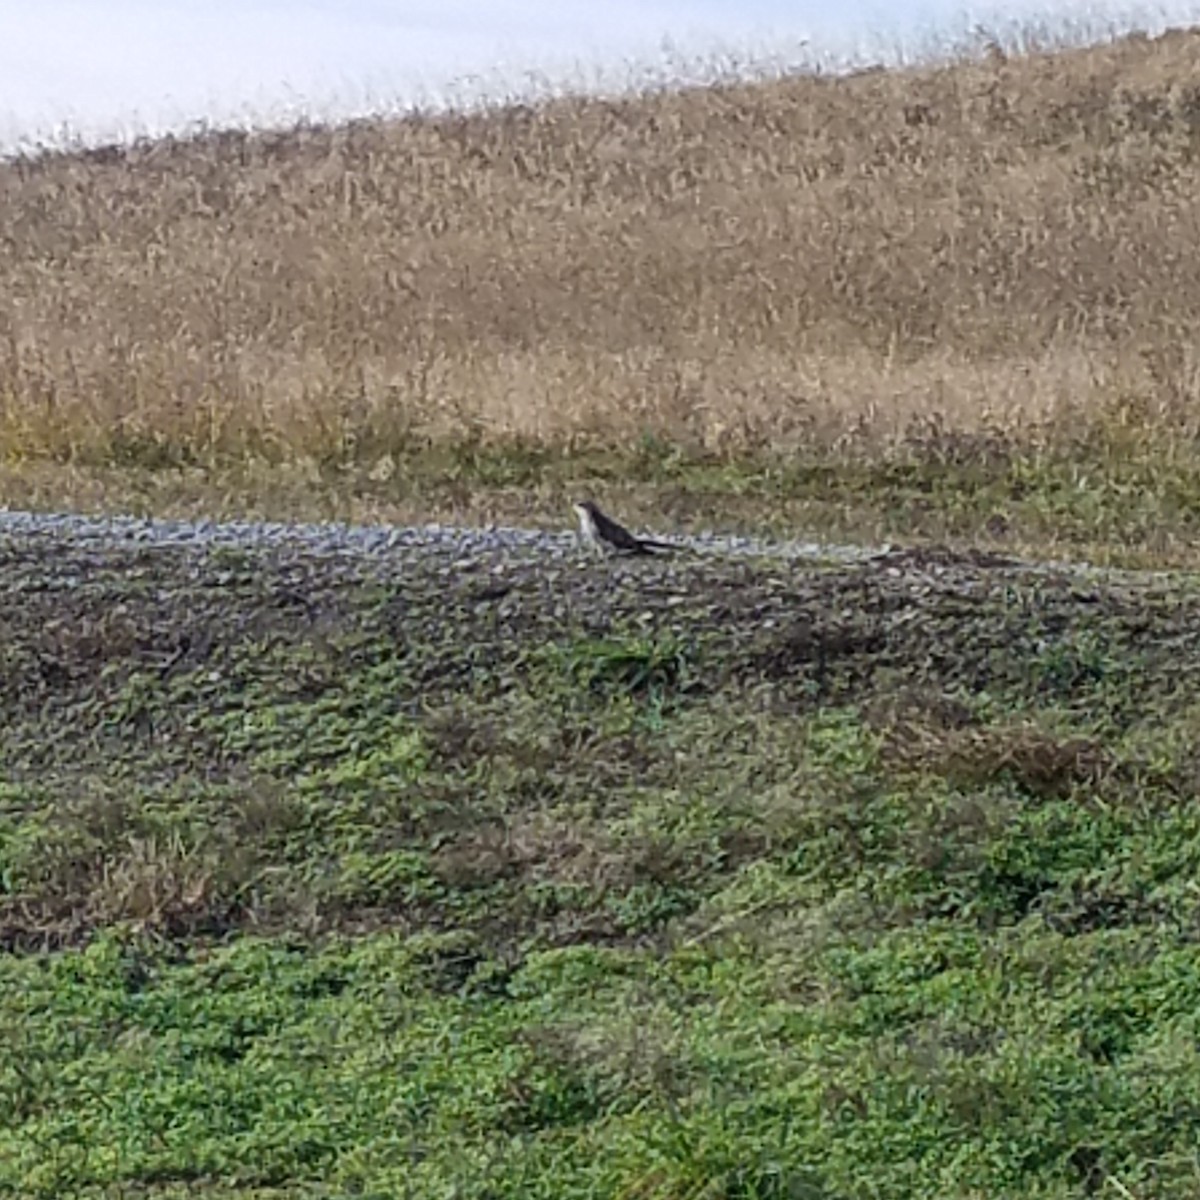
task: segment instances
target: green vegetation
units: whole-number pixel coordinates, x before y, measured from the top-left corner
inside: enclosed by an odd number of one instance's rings
[[[1089,579],[941,553],[906,553],[854,568],[713,558],[613,565],[425,550],[394,559],[314,561],[294,551],[94,551],[13,541],[0,549],[4,684],[0,691],[0,931],[0,1190],[34,1198],[69,1195],[613,1197],[1073,1197],[1111,1189],[1140,1197],[1192,1197],[1198,1180],[1200,971],[1194,881],[1200,866],[1195,749],[1200,593],[1186,580]]]

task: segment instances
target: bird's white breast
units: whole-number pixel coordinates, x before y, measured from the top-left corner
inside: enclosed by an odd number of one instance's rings
[[[575,510],[579,518],[581,530],[584,536],[589,540],[595,541],[598,537],[598,531],[592,514],[585,508],[581,506],[575,506]]]

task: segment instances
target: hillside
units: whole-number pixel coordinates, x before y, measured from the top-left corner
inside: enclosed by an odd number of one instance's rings
[[[958,520],[939,493],[909,523],[916,534],[1013,534],[1026,539],[1140,543],[1157,528],[1165,556],[1192,528],[1177,510],[1195,491],[1198,368],[1192,335],[1200,315],[1200,33],[1178,32],[1085,49],[840,77],[809,76],[614,99],[561,98],[538,106],[252,134],[230,132],[30,159],[0,166],[0,451],[9,499],[50,504],[56,490],[96,503],[97,487],[48,482],[38,463],[152,474],[140,502],[168,507],[178,499],[163,470],[240,471],[232,502],[287,511],[318,480],[341,503],[400,515],[432,504],[470,513],[476,491],[512,515],[508,484],[540,495],[520,516],[543,520],[579,475],[660,483],[673,472],[674,488],[627,498],[649,508],[678,500],[679,520],[694,519],[694,493],[730,492],[734,518],[760,523],[771,505],[742,500],[764,463],[776,471],[772,500],[815,527],[850,517],[870,530],[902,500],[892,476],[874,475],[839,505],[820,505],[824,483],[797,470],[847,461],[968,467],[977,484],[1032,463],[1020,489],[996,488]],[[1049,459],[1088,463],[1100,523],[1075,530]],[[738,480],[683,479],[698,463],[736,463]],[[1116,459],[1127,473],[1105,492]]]
[[[0,166],[0,506],[117,508],[201,518],[169,522],[0,511],[0,1192],[24,1198],[468,1197],[472,1200],[1080,1200],[1192,1200],[1200,1191],[1200,807],[1200,591],[1197,574],[1034,562],[1051,554],[1165,567],[1200,563],[1197,150],[1200,136],[1200,34],[1092,48],[986,61],[250,135],[226,133],[23,160]],[[569,497],[585,490],[677,546],[675,553],[601,560],[561,533]],[[502,516],[539,529],[417,523]],[[291,518],[277,525],[210,519],[231,512]],[[329,515],[371,518],[371,526],[293,523]],[[684,537],[703,528],[757,530],[761,537]],[[810,536],[858,542],[812,551]]]

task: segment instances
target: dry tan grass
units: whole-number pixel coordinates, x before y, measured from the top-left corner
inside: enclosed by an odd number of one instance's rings
[[[117,464],[257,459],[372,464],[429,440],[621,446],[649,433],[695,451],[735,454],[809,446],[871,450],[970,435],[1050,440],[1088,420],[1195,434],[1200,395],[1200,33],[1175,33],[1095,48],[935,67],[696,89],[620,100],[566,98],[531,107],[256,135],[224,133],[0,166],[0,457]]]

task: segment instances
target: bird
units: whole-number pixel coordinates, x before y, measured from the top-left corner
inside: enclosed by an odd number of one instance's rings
[[[604,513],[591,500],[582,500],[572,505],[579,519],[582,536],[593,549],[600,552],[646,555],[661,551],[675,551],[681,548],[673,544],[637,537]]]

